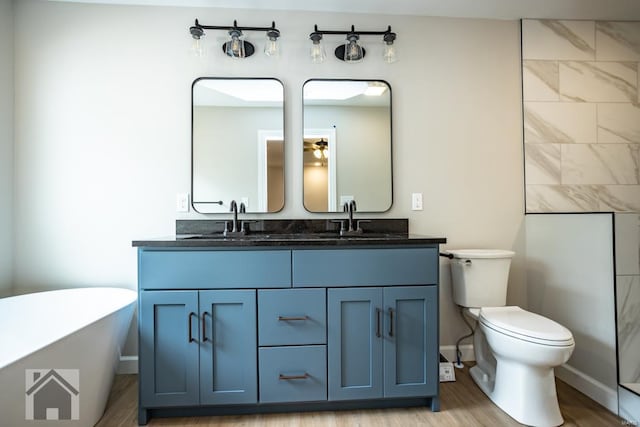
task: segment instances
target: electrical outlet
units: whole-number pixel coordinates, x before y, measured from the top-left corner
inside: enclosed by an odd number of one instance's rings
[[[189,193],[178,193],[176,197],[176,212],[189,212]]]
[[[422,193],[412,193],[412,210],[416,211],[420,211],[423,210],[423,202]]]
[[[350,201],[354,200],[354,196],[350,195],[341,195],[340,198],[340,204],[339,208],[342,209],[342,206],[349,203]]]
[[[448,382],[455,381],[455,370],[451,362],[440,362],[439,373],[439,382]]]

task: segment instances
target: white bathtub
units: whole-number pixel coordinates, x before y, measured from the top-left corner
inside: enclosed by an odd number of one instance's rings
[[[0,299],[0,425],[13,427],[26,426],[60,426],[89,427],[94,425],[102,416],[127,332],[131,321],[137,294],[131,290],[115,288],[79,288],[29,294]],[[52,421],[51,419],[66,417],[68,403],[59,404],[64,399],[71,399],[72,417],[77,420]],[[45,411],[50,421],[35,421]],[[51,403],[52,397],[57,403]],[[76,371],[79,378],[74,377]]]

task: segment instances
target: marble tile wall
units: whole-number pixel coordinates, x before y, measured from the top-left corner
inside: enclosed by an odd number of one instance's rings
[[[618,335],[618,364],[620,383],[640,383],[640,328],[640,214],[618,213],[615,217],[616,288],[617,323]]]
[[[640,212],[640,22],[578,21],[556,20],[522,20],[522,53],[526,212]]]

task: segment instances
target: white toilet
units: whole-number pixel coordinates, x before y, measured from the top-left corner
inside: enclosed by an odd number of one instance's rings
[[[538,426],[558,426],[564,422],[559,409],[555,387],[554,368],[566,362],[572,354],[575,345],[571,331],[559,324],[544,317],[524,310],[516,306],[505,306],[509,271],[511,259],[515,253],[511,251],[474,249],[470,250],[447,250],[452,256],[451,267],[454,303],[467,308],[463,311],[479,323],[474,335],[474,351],[477,364],[469,370],[475,382],[492,401],[515,420],[525,425]]]

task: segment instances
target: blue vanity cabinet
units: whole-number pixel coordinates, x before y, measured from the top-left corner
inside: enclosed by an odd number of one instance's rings
[[[199,404],[204,405],[252,403],[257,403],[257,355],[256,322],[256,290],[208,290],[199,292],[199,310],[201,322],[200,349],[200,397]]]
[[[382,309],[382,288],[334,288],[328,290],[327,302],[328,372],[328,400],[347,400],[381,398],[383,394]]]
[[[141,246],[138,253],[139,309],[139,424],[145,425],[152,416],[212,415],[389,407],[430,406],[433,411],[439,410],[438,287],[439,268],[437,243],[399,239],[392,242],[363,243],[356,239],[303,244],[278,241],[263,246],[242,240],[186,246],[189,242],[166,242],[166,246]]]
[[[384,397],[432,396],[437,394],[439,378],[438,313],[438,294],[435,286],[413,286],[411,287],[387,287],[383,289],[384,317],[383,344],[384,358]]]
[[[140,406],[145,407],[187,406],[199,404],[199,374],[198,370],[199,350],[198,291],[146,291],[140,292],[139,349]]]
[[[346,400],[394,397],[436,396],[438,389],[438,365],[439,355],[437,341],[437,290],[435,286],[392,286],[372,288],[334,288],[328,290],[328,400]]]
[[[257,403],[257,393],[256,290],[163,291],[144,291],[140,293],[140,401],[142,407],[192,406],[206,404],[226,404]]]

